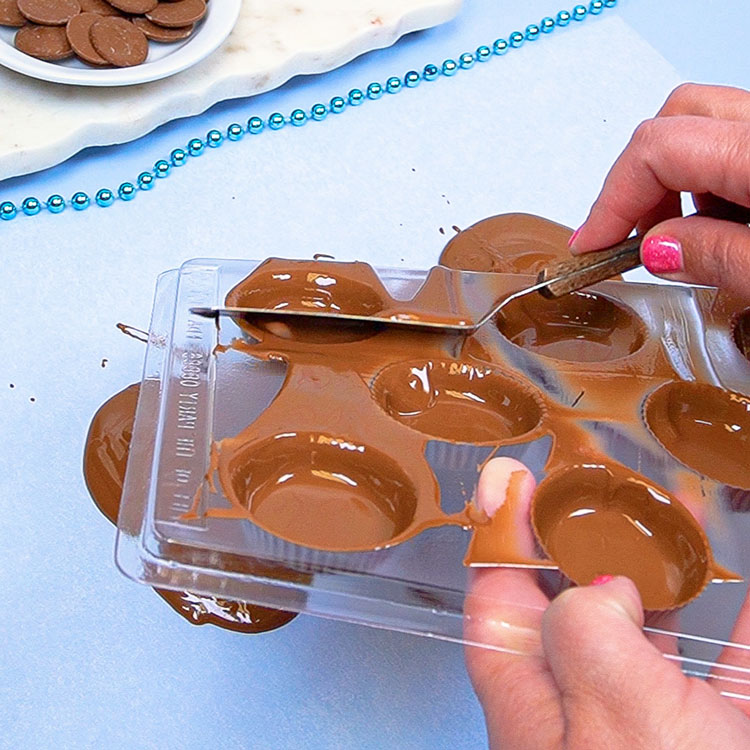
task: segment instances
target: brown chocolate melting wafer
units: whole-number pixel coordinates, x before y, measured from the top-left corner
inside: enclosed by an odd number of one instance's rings
[[[45,26],[33,24],[27,24],[16,33],[14,42],[17,49],[35,58],[48,61],[60,60],[73,56],[73,51],[67,37],[65,27],[61,26]]]
[[[194,29],[194,24],[183,27],[167,28],[156,24],[143,17],[137,17],[131,20],[145,35],[148,39],[157,42],[168,43],[182,40],[188,38],[192,33]]]
[[[17,0],[19,11],[30,21],[37,24],[55,26],[63,26],[73,17],[81,12],[80,3],[76,0]]]
[[[80,14],[71,19],[66,26],[66,31],[68,39],[73,50],[77,57],[89,64],[99,66],[104,66],[110,63],[96,51],[91,42],[90,35],[91,26],[99,20],[102,16],[98,14],[90,12]]]
[[[117,67],[127,67],[140,64],[145,61],[148,54],[148,41],[142,31],[137,28],[127,19],[107,16],[102,16],[91,26],[90,37],[93,48],[106,60]]]
[[[146,17],[155,24],[169,28],[182,27],[196,22],[203,18],[206,12],[206,4],[204,0],[178,0],[174,2],[159,2],[156,8],[146,13]]]
[[[81,10],[84,14],[88,12],[102,15],[109,15],[118,16],[122,15],[120,11],[104,0],[79,0],[81,6]]]
[[[144,14],[156,8],[158,4],[158,0],[108,0],[108,2],[116,8],[130,14]]]
[[[0,0],[0,26],[21,27],[27,23],[27,18],[19,11],[17,0]]]

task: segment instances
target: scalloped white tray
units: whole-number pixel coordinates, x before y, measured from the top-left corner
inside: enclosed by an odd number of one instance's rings
[[[163,80],[128,87],[91,89],[36,80],[6,69],[0,69],[0,180],[56,165],[85,147],[117,144],[137,138],[172,119],[200,113],[219,101],[261,93],[277,87],[296,75],[329,71],[370,50],[388,46],[406,33],[436,25],[455,17],[462,0],[245,0],[237,25],[225,43],[207,59],[182,73]]]

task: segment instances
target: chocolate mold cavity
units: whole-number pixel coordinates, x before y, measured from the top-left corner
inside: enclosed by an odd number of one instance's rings
[[[414,519],[417,506],[417,491],[408,476],[392,458],[368,446],[323,433],[287,432],[243,447],[230,458],[222,472],[222,485],[230,500],[246,508],[253,522],[275,536],[295,544],[333,552],[374,550],[389,546],[408,529]]]
[[[712,577],[712,556],[706,536],[697,521],[679,501],[644,478],[619,469],[598,465],[569,467],[552,474],[538,488],[532,504],[532,520],[535,533],[545,551],[565,575],[577,584],[584,585],[601,575],[625,575],[637,584],[645,609],[658,610],[679,607],[698,596]]]
[[[539,426],[544,416],[544,409],[541,399],[527,386],[492,367],[481,364],[439,359],[429,359],[394,364],[387,367],[378,374],[372,386],[373,395],[385,412],[398,421],[424,434],[447,441],[486,444],[499,444],[515,442],[532,432]]]
[[[750,491],[750,398],[737,393],[706,384],[689,381],[677,381],[664,384],[651,393],[645,403],[643,414],[647,427],[665,449],[681,463],[707,477],[736,488]]]
[[[738,315],[732,322],[732,332],[734,341],[740,352],[750,362],[750,307]]]
[[[570,257],[567,242],[572,232],[569,228],[530,214],[515,213],[495,216],[479,221],[452,238],[441,253],[439,263],[450,268],[473,271],[536,274],[554,260]]]
[[[227,293],[225,301],[227,306],[260,308],[271,310],[290,310],[314,312],[330,311],[336,313],[366,316],[376,314],[385,308],[386,303],[382,286],[372,270],[365,264],[340,264],[310,261],[286,261],[272,258]],[[316,344],[353,342],[368,338],[381,330],[379,326],[353,321],[323,320],[294,320],[280,315],[278,318],[238,321],[241,328],[255,336],[269,333],[278,338],[303,341]]]
[[[523,348],[547,357],[568,362],[603,362],[622,358],[633,354],[643,346],[646,338],[645,326],[637,315],[626,306],[603,295],[590,292],[577,292],[550,300],[538,294],[523,296],[505,306],[494,319],[498,329],[509,341]]]

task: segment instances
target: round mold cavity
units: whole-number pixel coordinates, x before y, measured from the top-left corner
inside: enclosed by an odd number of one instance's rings
[[[748,308],[736,316],[732,322],[732,332],[734,341],[741,354],[750,362],[750,308]]]
[[[490,217],[478,222],[462,231],[449,241],[442,252],[439,263],[446,267],[471,271],[536,274],[553,261],[569,257],[567,242],[572,232],[569,228],[540,217],[528,214],[513,213]]]
[[[413,429],[431,437],[458,443],[497,444],[516,442],[537,428],[543,420],[545,412],[542,400],[529,386],[489,366],[453,360],[431,359],[396,363],[385,368],[375,378],[372,387],[373,396],[388,415]]]
[[[414,519],[417,506],[416,489],[407,475],[394,459],[371,447],[322,433],[289,432],[245,446],[229,459],[222,485],[232,500],[248,509],[254,523],[275,536],[297,545],[334,552],[375,550],[386,547],[405,532]]]
[[[639,350],[646,340],[646,330],[642,321],[630,308],[603,295],[590,292],[576,292],[556,299],[547,299],[538,294],[521,297],[511,302],[498,313],[495,322],[500,332],[511,342],[523,348],[546,357],[569,362],[605,362],[629,356]]]
[[[380,294],[366,283],[342,276],[329,269],[319,269],[312,262],[301,267],[298,261],[287,270],[278,269],[256,272],[229,291],[225,301],[227,306],[250,307],[283,311],[324,312],[368,316],[384,310],[385,302]],[[277,317],[239,321],[240,327],[254,335],[261,331],[283,339],[322,344],[355,342],[369,338],[381,330],[382,326],[354,321],[317,319],[299,320],[281,314]]]
[[[678,500],[643,478],[618,469],[597,465],[577,465],[553,473],[538,487],[532,503],[532,520],[535,532],[544,550],[566,576],[579,585],[586,585],[600,575],[624,575],[633,580],[640,592],[644,607],[651,610],[669,609],[681,606],[698,596],[711,578],[712,556],[706,536],[697,521]]]
[[[739,489],[750,490],[750,397],[714,386],[690,381],[676,381],[664,384],[650,394],[644,404],[643,417],[648,428],[664,449],[683,464],[708,478]]]

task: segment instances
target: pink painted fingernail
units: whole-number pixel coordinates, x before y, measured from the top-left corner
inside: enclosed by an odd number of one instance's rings
[[[590,585],[595,586],[602,585],[614,580],[614,576],[606,574],[605,575],[601,575],[597,577],[592,581]]]
[[[568,247],[571,247],[575,241],[579,234],[581,230],[581,228],[577,228],[572,234],[568,240]]]
[[[643,243],[641,252],[644,265],[651,272],[657,274],[666,274],[678,272],[684,270],[682,245],[676,238],[660,235],[648,237]]]

